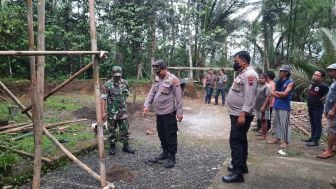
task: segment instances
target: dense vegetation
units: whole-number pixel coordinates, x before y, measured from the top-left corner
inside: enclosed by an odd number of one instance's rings
[[[253,57],[253,63],[262,71],[276,68],[283,64],[292,64],[295,68],[294,78],[298,81],[297,89],[303,90],[307,85],[313,71],[319,67],[324,68],[329,64],[336,61],[335,56],[329,42],[322,43],[324,37],[319,30],[323,27],[333,32],[336,28],[335,0],[198,0],[146,0],[142,1],[130,0],[96,0],[96,9],[98,44],[98,49],[109,51],[108,58],[101,63],[101,71],[102,77],[109,77],[112,65],[121,65],[127,78],[134,78],[136,74],[136,65],[143,63],[148,73],[151,58],[164,58],[170,66],[189,66],[191,61],[193,66],[230,66],[230,56],[238,49],[246,49],[250,51]],[[47,1],[46,6],[46,50],[90,50],[88,0],[64,0],[62,1]],[[21,0],[2,0],[0,6],[0,50],[28,50],[27,17],[26,2]],[[85,65],[89,63],[91,58],[87,56],[47,56],[46,61],[46,77],[52,79],[64,79]],[[0,57],[0,78],[29,78],[29,61],[27,57]],[[93,71],[88,70],[81,78],[90,78]],[[36,23],[36,2],[35,0],[34,17]]]

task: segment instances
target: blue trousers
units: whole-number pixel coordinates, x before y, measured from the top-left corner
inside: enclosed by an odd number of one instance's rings
[[[323,107],[321,107],[317,109],[308,108],[309,115],[310,119],[311,131],[311,138],[314,142],[318,142],[320,140],[322,132],[322,123],[321,123],[323,111]]]
[[[213,88],[209,86],[206,86],[206,92],[205,103],[211,104],[210,103],[213,90]]]
[[[223,88],[218,88],[217,90],[216,88],[215,100],[215,104],[218,104],[218,97],[221,92],[222,100],[222,105],[226,104],[225,103],[225,89]]]

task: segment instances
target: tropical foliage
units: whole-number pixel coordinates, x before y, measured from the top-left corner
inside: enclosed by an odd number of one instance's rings
[[[164,58],[170,66],[188,66],[192,59],[192,66],[231,66],[231,55],[239,49],[245,49],[251,52],[253,64],[261,71],[275,70],[283,64],[290,64],[293,68],[293,76],[300,84],[296,86],[301,90],[306,87],[314,70],[325,67],[335,60],[335,51],[331,49],[335,44],[332,35],[336,28],[335,0],[212,0],[147,0],[143,1],[129,0],[96,0],[96,7],[98,49],[109,51],[108,58],[101,62],[101,71],[102,77],[109,77],[112,66],[119,65],[123,67],[125,76],[129,78],[135,77],[137,64],[143,64],[146,71],[150,72],[149,62],[153,59]],[[48,1],[46,5],[46,50],[89,50],[90,46],[88,0],[65,0],[63,1]],[[21,0],[7,0],[0,3],[0,50],[28,50],[26,2]],[[90,62],[91,58],[86,56],[46,56],[46,77],[54,79],[64,79],[82,67]],[[29,62],[27,57],[2,57],[0,59],[0,77],[29,78]],[[92,69],[88,71],[80,77],[87,78],[92,77]],[[34,21],[36,21],[36,1],[34,7]],[[191,57],[188,53],[188,47],[191,47]]]

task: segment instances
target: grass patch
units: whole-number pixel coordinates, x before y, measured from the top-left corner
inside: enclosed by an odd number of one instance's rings
[[[20,110],[18,110],[17,114],[12,116],[9,113],[9,107],[16,106],[14,103],[8,102],[1,102],[0,105],[0,119],[5,120],[11,120],[17,123],[21,123],[29,121],[28,117],[25,115],[20,113]]]
[[[5,151],[1,151],[0,154],[0,170],[3,169],[5,170],[6,169],[9,167],[11,167],[17,163],[17,162],[21,161],[22,158],[16,154],[11,152]]]
[[[54,110],[59,111],[64,110],[73,111],[78,109],[81,107],[76,98],[73,98],[65,96],[53,96],[49,98],[48,98],[44,105],[46,110]]]

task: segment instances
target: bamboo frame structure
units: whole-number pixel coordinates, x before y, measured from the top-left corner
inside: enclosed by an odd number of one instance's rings
[[[34,128],[34,140],[35,144],[34,153],[34,171],[32,184],[32,188],[36,189],[40,188],[41,160],[41,140],[42,132],[44,132],[51,141],[66,155],[94,178],[100,182],[101,188],[114,188],[113,184],[106,181],[105,157],[104,148],[102,110],[100,100],[99,64],[99,61],[105,57],[106,51],[97,51],[97,46],[95,20],[94,0],[89,0],[90,35],[91,39],[91,51],[45,51],[45,41],[44,37],[45,25],[45,0],[38,0],[38,45],[38,50],[34,51],[33,11],[32,0],[27,0],[27,11],[29,42],[29,51],[0,51],[0,56],[30,56],[31,80],[31,89],[32,87],[31,99],[32,105],[27,108],[16,98],[4,84],[0,80],[0,85],[13,100],[33,122]],[[94,88],[96,100],[97,123],[98,127],[98,143],[99,153],[100,175],[96,173],[78,159],[59,142],[43,125],[43,100],[47,98],[72,81],[77,76],[93,65],[94,75]],[[44,79],[45,57],[47,55],[92,55],[92,63],[83,68],[70,78],[54,89],[44,97]],[[35,56],[37,56],[37,64],[35,61]],[[32,113],[28,112],[32,108]]]

